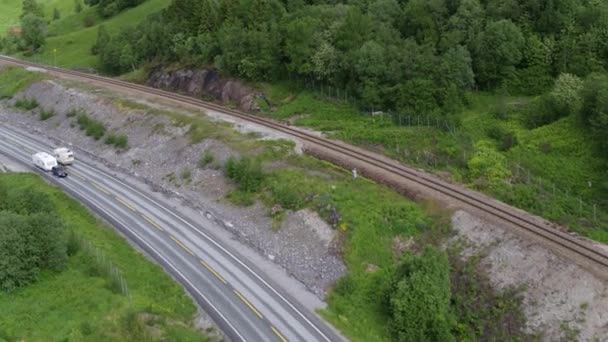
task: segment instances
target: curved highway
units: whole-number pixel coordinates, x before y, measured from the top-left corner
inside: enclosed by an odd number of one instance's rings
[[[69,177],[62,179],[55,178],[31,165],[31,154],[40,151],[50,152],[54,148],[28,133],[0,123],[0,153],[22,163],[52,182],[62,187],[65,191],[108,221],[141,248],[182,284],[232,341],[341,341],[340,337],[316,315],[309,311],[279,288],[253,265],[228,246],[223,246],[219,239],[214,238],[212,231],[218,229],[217,225],[202,215],[194,221],[171,208],[166,202],[156,199],[148,193],[80,158],[68,169]]]

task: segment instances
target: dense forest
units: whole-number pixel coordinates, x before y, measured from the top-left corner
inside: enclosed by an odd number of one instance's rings
[[[551,89],[556,78],[565,73],[564,81],[557,99],[547,97],[538,104],[530,125],[542,125],[579,109],[575,103],[585,102],[584,115],[597,131],[605,130],[608,120],[602,113],[608,109],[608,86],[604,76],[597,75],[605,70],[608,59],[608,2],[590,0],[355,0],[351,1],[299,0],[174,0],[166,10],[150,17],[138,26],[112,37],[101,26],[94,49],[107,72],[118,74],[147,62],[174,62],[197,65],[213,65],[226,74],[254,81],[296,79],[340,88],[355,96],[364,107],[399,111],[406,114],[445,115],[459,111],[466,102],[466,92],[470,90],[495,91],[499,89],[513,94],[536,95]],[[583,87],[583,79],[592,74],[581,95],[587,99],[576,99],[574,106],[557,107],[572,100],[566,97]]]

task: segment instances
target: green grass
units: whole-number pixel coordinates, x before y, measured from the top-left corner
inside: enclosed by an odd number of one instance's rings
[[[38,103],[36,99],[32,99],[22,98],[23,99],[18,99],[15,103],[15,107],[24,110],[28,111],[38,107]]]
[[[128,148],[128,137],[125,135],[121,135],[109,134],[105,140],[105,144],[112,145],[116,148],[120,150],[123,150]]]
[[[105,127],[102,122],[96,120],[91,118],[84,112],[78,115],[76,121],[79,126],[81,130],[84,130],[86,135],[91,137],[96,140],[100,139],[104,136],[105,132]],[[112,139],[111,141],[112,145],[116,139]],[[108,140],[105,141],[108,143]]]
[[[199,341],[208,339],[195,331],[191,324],[197,310],[191,300],[177,284],[156,265],[137,252],[121,237],[111,229],[98,222],[85,208],[56,188],[46,185],[39,177],[29,174],[5,174],[0,176],[6,178],[17,187],[33,187],[50,195],[60,215],[67,224],[68,229],[93,245],[120,269],[129,287],[130,298],[111,292],[103,278],[89,275],[90,265],[82,251],[70,257],[68,269],[60,273],[44,273],[36,283],[11,293],[0,293],[0,338],[11,340],[48,341],[71,340],[107,340],[116,341],[141,340],[141,328],[146,325],[159,329],[162,335],[169,340]],[[152,318],[144,322],[142,312]]]
[[[19,17],[21,13],[21,0],[0,0],[0,36],[4,36],[5,34],[11,27],[20,26]]]
[[[16,26],[20,26],[20,19],[22,4],[22,0],[0,0],[0,36],[4,36],[8,29]],[[38,1],[43,5],[45,17],[46,19],[51,20],[53,15],[53,9],[56,8],[60,11],[62,19],[63,18],[73,13],[74,4],[73,0],[46,0],[44,1]]]
[[[134,26],[149,15],[161,10],[170,4],[170,0],[148,0],[138,6],[124,11],[115,16],[103,21],[97,16],[94,8],[85,9],[80,14],[64,17],[50,26],[50,33],[54,35],[48,38],[42,52],[27,59],[38,62],[70,68],[98,68],[97,56],[91,55],[91,48],[96,40],[99,25],[103,23],[110,34],[118,33],[122,28]],[[88,14],[96,17],[96,25],[86,28],[82,24],[84,19]]]
[[[53,109],[42,109],[39,114],[39,117],[41,121],[43,121],[47,120],[55,115],[55,113]]]
[[[260,85],[271,102],[272,110],[265,114],[282,120],[295,119],[296,124],[313,128],[327,133],[332,137],[354,143],[387,155],[408,164],[425,169],[489,194],[511,204],[569,227],[575,231],[599,241],[608,242],[608,203],[604,203],[608,195],[608,184],[605,180],[605,171],[608,167],[608,161],[599,157],[596,145],[576,117],[568,117],[543,127],[531,130],[525,127],[524,108],[532,99],[478,93],[469,95],[470,106],[450,119],[449,131],[440,121],[440,128],[430,119],[431,126],[426,125],[426,117],[416,118],[401,118],[401,125],[397,124],[399,119],[388,116],[372,117],[359,111],[352,105],[323,98],[308,91],[299,91],[284,85]],[[483,156],[479,154],[483,147],[489,154]],[[513,138],[505,143],[504,136]],[[593,204],[597,205],[594,219]],[[502,132],[498,139],[495,132]]]
[[[46,77],[44,74],[36,72],[29,72],[22,68],[12,67],[5,67],[0,69],[0,99],[13,97],[18,92],[26,88],[33,83]]]

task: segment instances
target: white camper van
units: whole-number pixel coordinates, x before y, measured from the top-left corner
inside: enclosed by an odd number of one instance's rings
[[[53,155],[56,159],[59,164],[66,165],[71,165],[74,161],[74,157],[73,153],[70,149],[63,147],[59,147],[61,148],[58,148],[53,151]]]
[[[33,154],[32,157],[33,164],[38,167],[44,170],[45,171],[51,171],[52,169],[58,165],[57,161],[54,157],[49,154],[45,152],[38,152],[40,153]]]

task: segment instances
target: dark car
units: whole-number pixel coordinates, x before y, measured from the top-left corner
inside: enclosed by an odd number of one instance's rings
[[[52,168],[52,174],[55,176],[62,178],[67,177],[68,174],[64,168],[65,167],[57,166]]]

